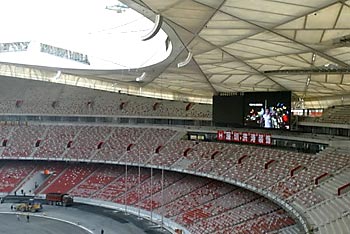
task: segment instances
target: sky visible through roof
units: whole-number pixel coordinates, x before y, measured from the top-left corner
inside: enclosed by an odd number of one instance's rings
[[[2,0],[0,17],[1,27],[0,43],[30,42],[27,50],[20,52],[0,52],[0,61],[6,62],[48,66],[53,67],[60,67],[90,69],[119,69],[138,68],[157,63],[165,59],[170,51],[166,52],[165,43],[167,36],[162,30],[153,38],[147,41],[142,41],[142,37],[152,30],[154,23],[137,12],[114,0],[64,0],[56,1],[34,0]],[[89,64],[82,63],[41,52],[39,43],[83,54],[88,56]]]

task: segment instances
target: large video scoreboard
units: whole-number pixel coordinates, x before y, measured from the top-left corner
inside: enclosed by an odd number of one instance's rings
[[[217,124],[226,124],[234,126],[257,128],[261,128],[282,129],[286,130],[290,129],[291,105],[291,91],[281,91],[279,92],[257,92],[223,93],[213,97],[213,121]]]

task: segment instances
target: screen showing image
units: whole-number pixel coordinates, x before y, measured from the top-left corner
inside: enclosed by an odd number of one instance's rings
[[[247,127],[261,128],[284,129],[289,130],[290,128],[291,99],[291,92],[251,92],[245,93],[244,116],[244,125]]]

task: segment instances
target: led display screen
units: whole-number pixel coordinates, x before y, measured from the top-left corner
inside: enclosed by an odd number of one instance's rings
[[[262,128],[281,129],[286,130],[290,129],[291,105],[291,91],[282,91],[280,92],[250,92],[240,93],[233,95],[221,94],[213,97],[213,122],[216,124],[225,124],[235,126],[254,128]]]
[[[250,92],[244,94],[244,126],[248,127],[252,127],[280,129],[290,129],[291,102],[291,92]]]

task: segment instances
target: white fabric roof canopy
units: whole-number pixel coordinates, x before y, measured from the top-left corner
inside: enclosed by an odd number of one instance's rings
[[[163,72],[160,77],[151,82],[155,86],[164,86],[175,91],[210,95],[214,92],[266,91],[285,90],[291,90],[299,97],[309,98],[338,95],[350,95],[350,74],[343,71],[350,68],[350,42],[344,42],[346,38],[350,39],[350,1],[339,1],[323,0],[317,1],[287,0],[195,0],[169,1],[143,0],[142,2],[155,12],[162,15],[167,23],[176,31],[188,51],[193,52],[193,59],[187,67],[176,69],[170,67]],[[330,72],[300,72],[296,74],[279,73],[280,70],[304,70],[317,69],[330,65],[337,69]],[[179,55],[178,60],[184,59],[183,55]],[[275,71],[270,73],[264,71]]]
[[[195,96],[210,99],[214,93],[221,92],[269,91],[291,90],[295,96],[307,100],[317,100],[326,98],[337,99],[350,96],[350,0],[316,0],[309,1],[297,0],[168,0],[164,1],[154,0],[123,0],[122,2],[153,20],[156,14],[163,16],[163,29],[169,36],[172,42],[172,53],[166,60],[156,65],[130,71],[88,71],[70,70],[61,72],[84,77],[87,81],[95,79],[123,86],[140,88],[156,92],[171,93],[191,97]],[[187,66],[179,67],[177,65],[187,59],[189,53],[194,54]],[[135,82],[135,77],[140,76],[143,72],[147,73],[145,80],[140,83]]]

